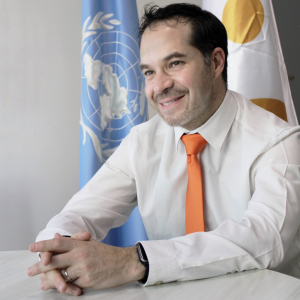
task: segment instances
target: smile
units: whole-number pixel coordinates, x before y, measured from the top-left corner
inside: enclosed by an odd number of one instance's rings
[[[167,103],[162,103],[162,105],[166,106],[171,104],[176,100],[173,100]]]
[[[163,103],[159,103],[161,104],[159,105],[166,106],[170,105],[176,101],[181,100],[184,96],[185,95],[181,96],[168,102]]]

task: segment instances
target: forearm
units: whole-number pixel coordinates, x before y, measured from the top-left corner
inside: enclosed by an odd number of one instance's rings
[[[145,249],[149,262],[150,267],[148,280],[145,285],[151,285],[161,281],[163,282],[191,280],[206,278],[222,275],[227,273],[238,272],[245,270],[269,268],[273,269],[284,264],[284,259],[289,259],[289,247],[293,241],[296,232],[299,227],[299,210],[294,206],[287,205],[286,211],[280,212],[287,216],[281,220],[273,211],[274,218],[266,212],[258,211],[258,207],[263,205],[260,204],[256,206],[253,202],[252,209],[246,212],[242,221],[238,222],[231,220],[227,220],[220,224],[218,228],[210,232],[196,233],[164,241],[151,241],[141,242]]]
[[[228,273],[238,272],[257,268],[260,269],[265,268],[252,255],[236,244],[220,236],[210,233],[197,233],[169,240],[153,241],[149,241],[141,242],[145,249],[150,264],[149,274],[146,286],[155,284],[159,282],[184,281],[191,280],[200,279],[218,276]]]
[[[50,220],[45,230],[39,234],[37,241],[53,238],[54,234],[57,232],[63,235],[72,235],[81,230],[91,232],[93,240],[102,240],[106,236],[108,231],[112,228],[118,227],[124,224],[137,204],[136,199],[136,189],[134,180],[125,174],[108,165],[104,165],[85,187],[81,191],[74,195],[61,212]]]
[[[224,274],[253,269],[265,269],[273,258],[277,259],[282,256],[282,248],[280,244],[269,252],[260,257],[255,257],[238,245],[231,241],[220,236],[210,233],[196,233],[190,235],[169,240],[142,242],[148,257],[150,267],[148,280],[145,285],[152,285],[158,282],[185,281],[219,276]]]

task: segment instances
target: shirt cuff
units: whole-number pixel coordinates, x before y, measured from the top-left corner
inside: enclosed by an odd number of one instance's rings
[[[55,233],[59,233],[61,235],[66,235],[71,236],[74,234],[67,231],[63,230],[59,228],[47,228],[45,229],[39,233],[37,237],[35,242],[37,242],[45,240],[49,240],[54,238]]]
[[[156,241],[140,241],[146,253],[149,263],[149,272],[148,279],[144,285],[145,286],[155,285],[167,282],[177,281],[179,273],[179,266],[174,249],[172,241],[168,240],[158,240]]]

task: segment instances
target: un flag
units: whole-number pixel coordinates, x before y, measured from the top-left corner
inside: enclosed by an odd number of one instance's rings
[[[135,0],[83,0],[82,5],[82,86],[80,120],[81,129],[80,134],[80,189],[84,186],[116,149],[132,127],[147,120],[147,104],[144,92],[142,76],[139,69],[140,61],[138,39],[138,14]],[[147,237],[138,209],[136,208],[125,225],[119,228],[110,231],[104,242],[117,246],[124,246],[133,245],[138,240],[145,240]]]

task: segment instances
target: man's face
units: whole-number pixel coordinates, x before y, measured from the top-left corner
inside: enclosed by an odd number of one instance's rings
[[[162,117],[170,126],[181,126],[189,130],[195,129],[203,124],[211,115],[213,96],[213,78],[211,67],[206,65],[202,53],[197,49],[189,44],[189,40],[191,32],[190,24],[180,23],[176,23],[169,21],[170,28],[165,22],[158,23],[151,29],[147,28],[142,37],[140,50],[141,56],[141,68],[144,75],[146,84],[145,89],[146,95],[151,105]]]

